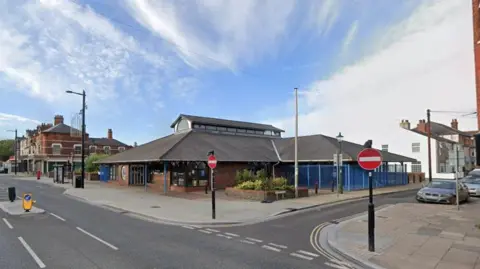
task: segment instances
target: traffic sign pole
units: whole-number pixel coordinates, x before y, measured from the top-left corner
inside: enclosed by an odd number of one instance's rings
[[[364,169],[368,171],[369,192],[368,215],[368,248],[370,252],[375,252],[375,235],[374,231],[375,227],[375,213],[373,199],[373,170],[377,169],[382,163],[382,157],[380,151],[371,148],[371,139],[365,143],[365,149],[360,152],[357,157],[358,164]]]
[[[209,154],[207,163],[210,169],[211,179],[210,183],[211,187],[212,197],[212,219],[215,219],[216,217],[216,207],[215,188],[215,169],[217,165],[217,160],[214,154],[214,151],[210,151]]]

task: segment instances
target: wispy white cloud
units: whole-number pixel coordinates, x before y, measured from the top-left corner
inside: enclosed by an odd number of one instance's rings
[[[91,101],[115,98],[119,93],[116,84],[139,71],[131,67],[141,64],[148,65],[149,69],[157,70],[157,75],[162,74],[158,70],[166,69],[166,59],[158,54],[147,51],[141,47],[136,39],[118,29],[106,18],[96,13],[91,8],[82,6],[72,1],[65,0],[61,1],[45,0],[40,1],[14,2],[5,0],[0,2],[2,20],[0,24],[0,72],[7,83],[11,83],[17,89],[29,95],[51,102],[57,101],[66,98],[64,92],[67,89],[79,90],[85,87]]]
[[[336,23],[339,11],[339,1],[332,0],[322,1],[309,1],[307,7],[299,2],[291,0],[278,1],[274,0],[263,1],[249,0],[206,0],[194,2],[193,1],[163,0],[154,2],[143,0],[127,0],[130,13],[138,22],[170,43],[186,63],[196,68],[207,67],[213,68],[226,67],[235,70],[244,65],[248,65],[265,57],[274,55],[287,31],[292,30],[298,30],[297,25],[293,23],[292,15],[297,11],[296,6],[302,6],[302,14],[310,12],[306,21],[320,33],[328,31]]]
[[[357,34],[359,24],[359,20],[355,20],[350,27],[343,41],[342,48],[342,53],[346,53],[351,44],[355,38]]]
[[[471,10],[471,3],[464,1],[439,0],[424,2],[405,20],[389,28],[382,37],[370,41],[372,47],[376,49],[368,58],[360,59],[354,64],[344,67],[327,79],[314,82],[301,99],[305,103],[304,112],[300,116],[300,134],[320,133],[335,135],[340,131],[350,140],[361,142],[373,138],[376,143],[389,143],[393,139],[402,139],[391,135],[397,131],[400,119],[408,119],[415,124],[418,119],[425,118],[425,109],[457,111],[475,111],[475,99]],[[292,118],[272,119],[269,121],[286,129],[292,134],[294,123]],[[470,118],[459,118],[461,129],[476,129],[475,119]],[[438,114],[432,115],[433,120],[448,123],[460,114]]]
[[[8,138],[9,137],[14,137],[6,131],[13,131],[15,128],[18,132],[18,136],[22,136],[24,134],[25,130],[31,128],[35,128],[40,122],[40,121],[22,116],[5,113],[0,112],[0,139]]]

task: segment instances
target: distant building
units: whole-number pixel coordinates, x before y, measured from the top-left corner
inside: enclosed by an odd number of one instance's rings
[[[70,126],[64,123],[64,118],[60,115],[55,115],[53,124],[47,124],[45,123],[38,125],[36,129],[26,131],[26,135],[20,142],[20,158],[22,170],[33,173],[37,171],[44,173],[51,172],[55,164],[64,164],[68,162],[72,163],[75,168],[79,168],[81,164],[81,155],[82,151],[81,142],[81,131]],[[91,138],[87,132],[85,135],[86,141],[85,154],[87,155],[94,153],[114,154],[125,151],[131,147],[120,141],[114,139],[112,130],[108,129],[106,137],[100,138]]]
[[[431,122],[431,154],[432,178],[454,179],[453,170],[457,162],[457,154],[454,146],[458,146],[458,164],[461,168],[460,172],[465,172],[469,171],[475,167],[475,146],[472,132],[460,131],[457,119],[452,119],[450,126],[435,122]],[[400,126],[402,131],[400,136],[390,145],[384,145],[381,147],[385,150],[392,149],[401,154],[418,160],[418,163],[412,163],[408,165],[409,172],[424,172],[427,179],[429,175],[428,162],[428,125],[426,120],[419,120],[416,126],[412,128],[411,123],[407,120],[402,120]]]

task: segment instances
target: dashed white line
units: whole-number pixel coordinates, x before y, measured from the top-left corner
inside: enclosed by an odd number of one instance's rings
[[[253,244],[257,244],[256,243],[251,241],[245,240],[240,240],[240,242],[253,245]]]
[[[287,249],[287,246],[277,244],[271,243],[267,243],[270,245],[274,247],[285,249]]]
[[[222,234],[218,233],[220,234],[216,234],[217,236],[222,237],[229,239],[233,239],[231,238],[233,237]]]
[[[264,242],[261,240],[249,237],[246,237],[247,240],[252,241],[259,243],[260,243]]]
[[[217,232],[221,232],[219,231],[214,229],[208,228],[204,229],[211,232],[219,233]]]
[[[324,264],[331,267],[339,269],[349,269],[348,267],[341,265],[334,264],[327,262],[324,263]]]
[[[336,263],[347,267],[351,267],[353,266],[349,263],[344,261],[334,259],[330,259],[331,262]]]
[[[49,214],[58,219],[65,222],[66,220],[63,218],[53,213],[49,213]]]
[[[201,228],[203,228],[197,225],[189,225],[190,227],[197,228],[197,229]]]
[[[299,254],[295,252],[291,252],[293,253],[290,253],[290,255],[295,257],[307,260],[312,260],[313,258],[314,257],[310,257],[305,255]]]
[[[205,230],[197,230],[200,232],[207,234],[211,234],[212,232]]]
[[[117,250],[119,249],[115,246],[94,235],[90,233],[79,227],[76,227],[78,230],[87,235],[111,248],[115,250]]]
[[[194,229],[196,228],[189,226],[181,226],[184,228],[193,230]]]
[[[282,251],[280,249],[272,247],[268,245],[264,245],[261,247],[272,251],[278,252]]]
[[[319,255],[314,253],[302,250],[298,250],[297,252],[302,254],[307,255],[314,257],[319,257]]]
[[[239,235],[238,234],[230,233],[226,232],[225,234],[229,236],[235,237],[239,237]]]
[[[2,218],[4,222],[8,227],[8,228],[13,229],[13,227],[6,218]]]
[[[40,268],[45,268],[46,266],[42,261],[32,249],[26,242],[22,237],[18,237],[19,240],[24,247],[27,251],[32,257]]]

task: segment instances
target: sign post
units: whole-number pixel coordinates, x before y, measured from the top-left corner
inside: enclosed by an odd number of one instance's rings
[[[23,209],[26,211],[24,212],[29,212],[32,208],[33,204],[32,195],[30,193],[27,193],[23,194]]]
[[[215,169],[217,165],[217,160],[214,154],[214,151],[210,151],[208,155],[208,159],[207,163],[211,171],[211,181],[210,181],[212,196],[212,219],[214,219],[216,218],[215,199]]]
[[[365,145],[366,148],[359,153],[357,157],[357,160],[360,167],[368,171],[369,185],[369,193],[368,216],[368,244],[370,253],[375,251],[375,237],[374,233],[375,225],[375,216],[373,198],[373,178],[372,171],[379,167],[382,162],[382,157],[380,151],[371,148],[371,143],[369,139]]]

